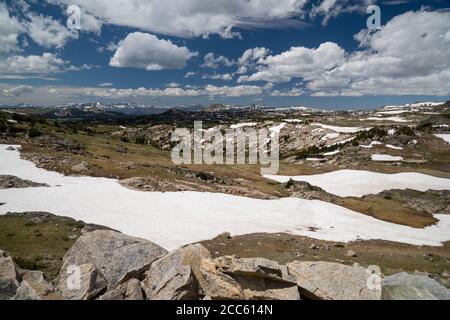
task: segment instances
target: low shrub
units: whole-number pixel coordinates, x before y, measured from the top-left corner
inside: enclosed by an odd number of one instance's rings
[[[35,128],[31,128],[30,130],[29,128],[28,136],[31,138],[35,138],[41,136],[43,133],[39,130]]]

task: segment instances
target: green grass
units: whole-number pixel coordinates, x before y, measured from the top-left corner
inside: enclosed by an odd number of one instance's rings
[[[371,195],[364,198],[351,197],[343,198],[343,202],[341,205],[354,211],[368,215],[380,220],[412,227],[417,228],[424,228],[435,224],[439,221],[431,215],[422,214],[410,208],[405,207],[402,201],[398,199],[390,199],[377,195]]]
[[[63,257],[80,235],[83,224],[60,217],[52,217],[44,219],[42,222],[32,222],[24,217],[10,216],[0,216],[0,249],[9,252],[13,257],[19,267],[26,269],[43,271],[45,277],[50,281],[57,276],[61,267]],[[73,231],[75,227],[77,230]]]

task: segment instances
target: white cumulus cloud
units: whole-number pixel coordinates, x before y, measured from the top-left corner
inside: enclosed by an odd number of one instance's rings
[[[171,87],[167,87],[163,89],[159,88],[148,88],[142,87],[134,89],[101,88],[95,87],[72,87],[64,86],[40,87],[34,88],[35,91],[50,94],[54,96],[61,96],[65,97],[69,96],[76,97],[92,97],[99,98],[116,99],[146,97],[188,97],[211,96],[235,97],[257,95],[262,93],[263,89],[258,86],[241,85],[235,86],[222,86],[206,85],[203,87],[191,88]]]
[[[222,96],[235,97],[253,95],[260,95],[263,91],[261,87],[257,86],[240,85],[236,86],[222,86],[220,87],[212,85],[206,85],[205,90],[207,95],[216,96]]]
[[[261,66],[259,71],[249,76],[241,76],[238,81],[254,81],[283,82],[288,82],[294,77],[301,77],[307,79],[313,79],[325,72],[343,63],[345,59],[345,51],[337,44],[330,42],[322,43],[318,48],[312,49],[301,47],[293,47],[289,50],[277,55],[272,55],[258,59],[258,64]]]
[[[26,23],[26,27],[28,34],[32,39],[36,43],[46,48],[56,47],[57,48],[62,48],[69,40],[78,39],[78,32],[74,30],[70,30],[63,25],[58,21],[49,16],[39,15],[31,12],[27,15],[30,20]]]
[[[0,95],[6,97],[17,97],[27,93],[32,93],[33,91],[33,86],[21,85],[20,86],[1,88],[0,91]]]
[[[208,79],[219,80],[230,81],[233,79],[233,75],[229,73],[219,74],[220,73],[216,73],[212,74],[206,74],[202,76],[202,79]]]
[[[70,64],[70,62],[63,59],[52,53],[44,53],[41,55],[30,55],[26,56],[22,55],[14,55],[0,59],[0,79],[20,80],[27,79],[34,79],[36,78],[54,81],[56,79],[47,75],[54,74],[71,71],[89,70],[98,66],[89,65],[85,64],[80,66],[74,66]]]
[[[175,45],[169,40],[158,39],[156,36],[146,33],[139,32],[129,33],[126,38],[119,43],[118,47],[110,61],[110,66],[123,68],[127,67],[132,68],[138,68],[147,70],[180,69],[185,67],[187,60],[198,55],[198,52],[191,52],[188,48]]]
[[[41,55],[33,55],[25,56],[17,55],[8,57],[4,60],[0,61],[0,74],[43,74],[56,73],[64,71],[73,67],[69,66],[68,62],[60,58],[53,54],[49,53],[45,53]]]
[[[154,33],[187,37],[207,36],[211,34],[218,34],[226,38],[239,37],[239,33],[233,32],[231,28],[239,26],[249,28],[267,26],[272,26],[282,23],[283,19],[295,18],[303,13],[303,6],[309,0],[229,0],[225,1],[193,0],[188,1],[182,0],[135,0],[131,1],[115,0],[47,0],[47,2],[65,7],[69,5],[79,5],[84,12],[93,16],[108,24],[130,27]]]
[[[392,19],[378,31],[369,31],[365,29],[358,33],[355,38],[359,43],[361,49],[351,53],[347,52],[336,43],[328,42],[322,44],[317,48],[294,47],[277,55],[271,55],[257,61],[256,72],[239,77],[238,82],[260,81],[277,82],[287,82],[295,78],[303,79],[313,96],[339,95],[348,96],[375,95],[450,95],[450,11],[419,11],[404,13]]]
[[[211,51],[210,53],[206,54],[204,58],[204,63],[203,61],[202,67],[215,69],[221,67],[219,66],[224,66],[229,67],[234,65],[236,63],[232,60],[226,57],[221,55],[216,57]]]
[[[19,51],[18,37],[24,30],[23,26],[20,23],[16,17],[11,16],[9,11],[4,4],[0,4],[0,53],[8,53],[16,51]]]

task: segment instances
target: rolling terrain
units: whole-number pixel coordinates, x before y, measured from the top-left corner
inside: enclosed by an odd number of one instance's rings
[[[450,122],[449,103],[426,102],[402,106],[388,106],[374,110],[350,111],[327,111],[303,107],[275,108],[251,106],[245,107],[217,105],[199,110],[171,109],[155,114],[144,114],[111,106],[90,105],[60,106],[45,110],[28,106],[20,108],[6,108],[0,111],[0,142],[2,146],[0,166],[0,200],[1,226],[0,249],[9,251],[23,268],[41,269],[50,280],[61,266],[60,260],[78,237],[85,223],[100,225],[155,242],[170,251],[191,243],[203,243],[213,256],[236,255],[249,258],[260,257],[286,263],[293,261],[325,261],[347,265],[379,265],[384,274],[419,271],[428,273],[448,287],[450,224]],[[188,165],[175,165],[171,160],[171,134],[175,128],[192,127],[193,120],[202,120],[204,129],[224,131],[228,128],[267,128],[269,132],[278,131],[280,140],[280,169],[277,175],[261,176],[259,165]],[[71,218],[79,224],[72,229],[73,222],[52,223],[58,218],[46,218],[37,222],[42,227],[28,224],[28,216],[16,213],[38,211]],[[28,250],[8,243],[30,238],[34,245]]]

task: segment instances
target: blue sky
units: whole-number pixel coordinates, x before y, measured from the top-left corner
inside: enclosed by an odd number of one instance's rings
[[[0,103],[11,105],[24,102],[42,105],[86,101],[136,102],[152,105],[172,106],[192,104],[229,103],[235,104],[298,105],[341,109],[370,107],[428,100],[450,100],[450,5],[448,1],[387,0],[383,1],[303,0],[232,0],[225,2],[199,0],[137,1],[131,2],[75,0],[19,1],[1,1],[0,9]],[[366,9],[371,4],[377,4],[381,11],[381,30],[368,30]],[[81,30],[71,30],[66,27],[67,9],[71,4],[81,8]]]

